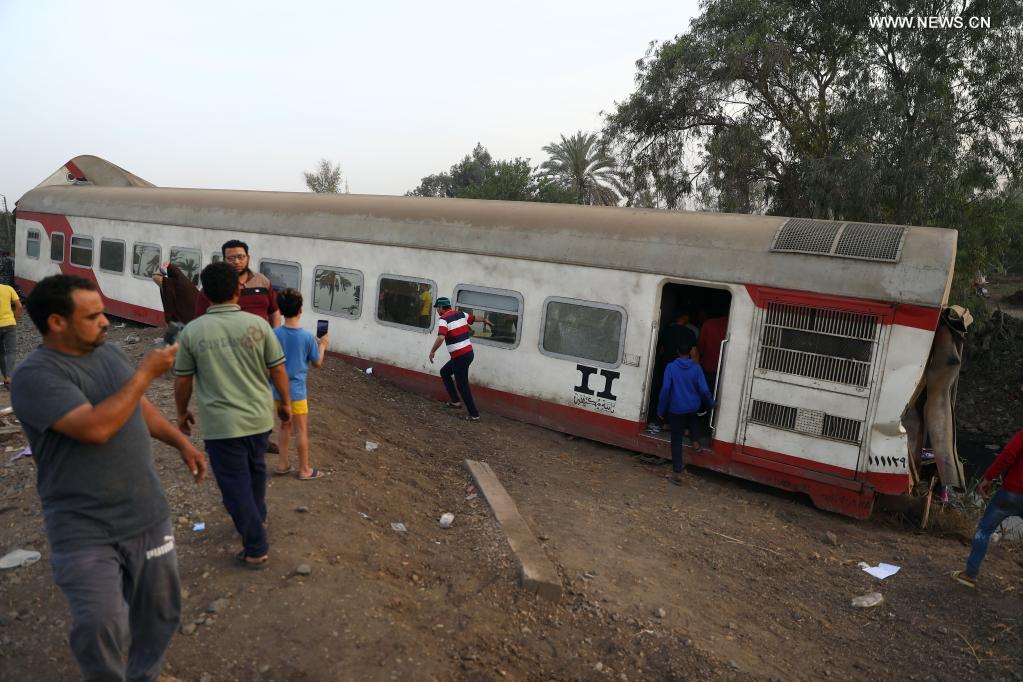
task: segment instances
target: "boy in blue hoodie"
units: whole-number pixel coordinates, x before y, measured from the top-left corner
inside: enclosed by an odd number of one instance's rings
[[[666,416],[671,428],[671,447],[673,474],[670,481],[681,486],[684,463],[682,456],[683,436],[688,428],[694,449],[701,452],[702,423],[697,414],[704,405],[709,408],[715,407],[715,403],[707,385],[703,370],[698,363],[689,358],[691,347],[679,347],[675,349],[678,357],[669,364],[665,371],[658,404],[658,416],[663,420]]]

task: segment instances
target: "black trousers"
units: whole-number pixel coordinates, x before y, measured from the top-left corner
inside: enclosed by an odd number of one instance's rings
[[[683,471],[685,465],[682,454],[684,431],[689,430],[691,440],[696,444],[700,443],[703,433],[702,420],[694,413],[683,414],[669,413],[668,420],[671,429],[670,440],[670,446],[672,458],[673,471],[678,472]]]
[[[468,378],[469,367],[475,357],[472,351],[468,353],[451,359],[439,371],[451,402],[462,402],[471,417],[478,417],[479,413],[474,403]]]

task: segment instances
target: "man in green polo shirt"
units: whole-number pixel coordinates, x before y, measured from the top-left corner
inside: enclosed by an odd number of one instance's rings
[[[280,397],[278,415],[282,421],[289,421],[291,412],[289,386],[283,351],[269,324],[255,315],[242,311],[237,303],[241,289],[238,274],[228,263],[209,264],[201,273],[203,289],[212,304],[205,313],[188,324],[178,338],[179,349],[174,368],[178,428],[189,435],[194,418],[187,408],[195,387],[205,446],[226,508],[242,538],[243,550],[235,558],[248,568],[263,568],[268,560],[268,545],[265,524],[267,511],[265,502],[266,480],[265,455],[273,422],[273,398],[267,382],[267,372]]]

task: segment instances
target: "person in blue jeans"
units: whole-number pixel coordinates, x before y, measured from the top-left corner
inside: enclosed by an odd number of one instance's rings
[[[970,588],[975,588],[980,568],[986,554],[992,533],[1001,525],[1004,520],[1012,516],[1023,517],[1023,430],[1019,430],[1010,440],[985,473],[977,491],[986,498],[990,493],[994,480],[1005,473],[1001,487],[988,505],[977,527],[965,571],[954,571],[951,576],[958,582]]]
[[[695,452],[701,452],[702,424],[697,414],[703,407],[712,408],[715,403],[707,385],[704,373],[700,365],[690,358],[691,346],[683,345],[675,349],[677,357],[666,367],[658,404],[658,416],[663,420],[666,416],[671,430],[671,448],[673,472],[669,479],[677,485],[681,485],[683,481],[682,475],[685,468],[682,453],[684,431],[688,429]]]

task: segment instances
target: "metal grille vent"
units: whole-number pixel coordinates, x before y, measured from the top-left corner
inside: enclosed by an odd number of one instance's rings
[[[754,399],[751,405],[748,421],[776,428],[802,433],[808,435],[856,444],[861,442],[861,421],[829,415],[821,411],[787,406]]]
[[[832,222],[803,219],[790,219],[782,226],[777,235],[772,250],[804,253],[829,254],[841,224]]]
[[[895,263],[900,259],[906,227],[879,224],[857,223],[845,223],[829,221],[794,218],[786,221],[779,229],[771,248],[773,252],[803,253]]]
[[[904,228],[897,226],[866,224],[862,223],[847,223],[844,228],[835,248],[835,255],[864,259],[894,262],[899,260],[904,233]]]
[[[761,336],[758,368],[862,387],[868,386],[871,364],[880,326],[879,318],[873,315],[779,303],[770,303]]]

